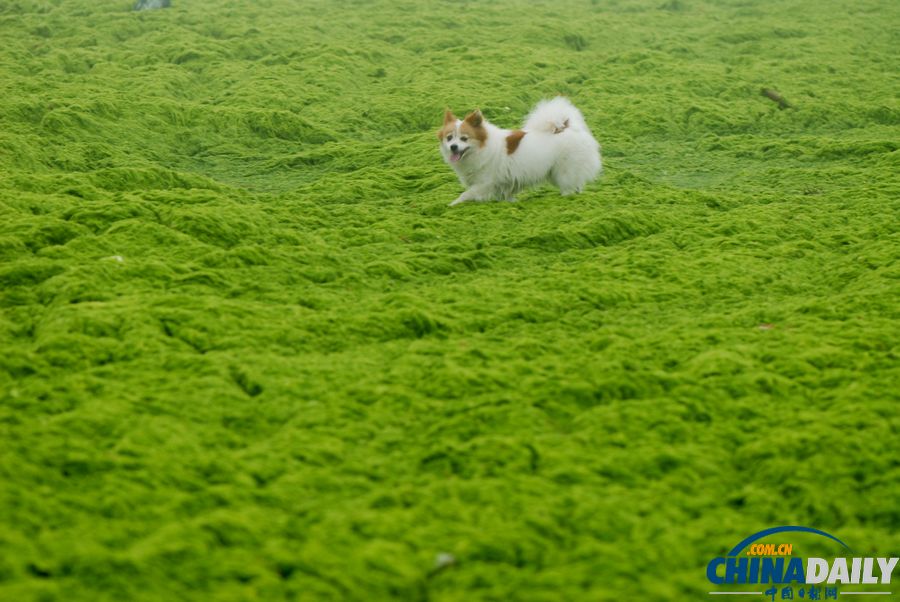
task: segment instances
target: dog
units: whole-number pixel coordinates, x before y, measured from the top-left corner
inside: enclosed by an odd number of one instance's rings
[[[594,138],[581,113],[567,98],[559,97],[539,102],[526,119],[521,129],[506,130],[489,123],[477,108],[460,121],[448,108],[445,112],[443,125],[437,133],[443,158],[453,168],[465,190],[449,206],[469,201],[516,200],[515,195],[522,190],[550,180],[564,196],[580,193],[586,184],[594,180],[602,170],[600,146]]]

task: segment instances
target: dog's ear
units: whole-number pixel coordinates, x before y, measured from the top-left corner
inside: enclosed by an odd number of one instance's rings
[[[483,116],[479,108],[467,115],[464,121],[473,127],[478,127],[482,124],[483,120]]]
[[[448,109],[445,109],[444,120],[443,122],[445,126],[453,122],[457,121],[457,117]]]

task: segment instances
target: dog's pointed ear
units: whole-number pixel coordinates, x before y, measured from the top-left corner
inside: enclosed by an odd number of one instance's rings
[[[467,115],[464,121],[473,127],[477,127],[481,125],[483,121],[483,116],[479,108]]]
[[[445,126],[453,122],[457,121],[457,117],[446,107],[444,116],[444,120],[443,122]]]

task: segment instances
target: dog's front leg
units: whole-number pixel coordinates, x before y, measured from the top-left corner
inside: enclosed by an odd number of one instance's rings
[[[486,200],[489,191],[488,187],[475,185],[471,187],[463,192],[462,194],[449,204],[449,206],[454,206],[461,203],[474,200],[479,201]]]
[[[469,191],[467,190],[450,203],[449,202],[449,206],[454,206],[467,201],[471,200],[471,196],[468,195]]]

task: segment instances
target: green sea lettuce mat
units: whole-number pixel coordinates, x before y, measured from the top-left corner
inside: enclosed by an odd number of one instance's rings
[[[900,442],[898,344],[900,164],[900,3],[875,0],[685,0],[423,1],[175,0],[160,10],[136,10],[131,0],[0,0],[0,600],[13,602],[196,601],[679,601],[711,599],[706,565],[747,535],[775,525],[804,525],[833,533],[863,557],[900,554]],[[462,116],[475,107],[500,128],[517,128],[534,104],[561,93],[578,106],[603,148],[604,174],[580,195],[563,198],[550,185],[521,193],[518,201],[447,206],[463,189],[439,154],[436,135],[446,107]]]

